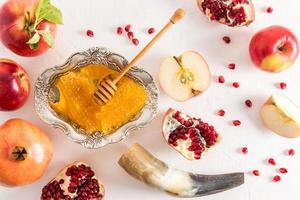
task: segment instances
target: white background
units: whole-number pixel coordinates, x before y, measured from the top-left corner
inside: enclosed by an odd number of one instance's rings
[[[147,186],[127,175],[117,163],[118,159],[128,146],[136,142],[142,144],[156,156],[177,168],[207,174],[212,174],[242,171],[246,173],[245,185],[226,192],[201,198],[203,200],[261,200],[268,199],[277,200],[281,199],[292,200],[300,199],[299,181],[300,177],[300,139],[286,139],[273,134],[263,126],[258,113],[259,109],[265,100],[273,93],[281,93],[292,99],[296,104],[300,105],[300,84],[299,78],[300,70],[299,61],[290,69],[279,74],[272,74],[261,71],[252,65],[248,53],[248,44],[251,37],[255,32],[267,26],[277,24],[289,27],[296,35],[300,35],[300,0],[255,0],[256,20],[250,27],[238,28],[231,28],[208,21],[199,11],[194,0],[153,0],[149,1],[133,0],[53,0],[53,3],[61,9],[64,15],[64,25],[59,27],[55,48],[50,50],[42,56],[34,58],[25,58],[17,56],[12,53],[1,44],[0,49],[0,56],[13,59],[24,66],[28,72],[31,79],[32,89],[36,79],[45,69],[64,62],[74,52],[84,50],[93,46],[101,46],[106,47],[131,59],[152,36],[146,34],[147,27],[154,26],[157,30],[166,22],[171,14],[178,6],[186,9],[186,18],[170,30],[146,56],[140,61],[139,65],[151,73],[158,85],[157,73],[160,63],[164,57],[172,55],[179,55],[186,50],[197,50],[207,59],[214,79],[208,91],[198,97],[183,103],[176,103],[160,91],[159,106],[159,113],[155,120],[145,128],[134,133],[120,143],[96,150],[88,150],[72,142],[58,130],[54,130],[40,120],[34,110],[33,89],[26,105],[16,112],[0,112],[0,122],[17,117],[31,121],[47,132],[52,141],[55,150],[53,159],[44,176],[36,182],[27,186],[9,189],[0,187],[0,200],[39,200],[41,189],[64,165],[77,160],[86,162],[93,166],[97,174],[106,186],[106,200],[121,200],[125,199],[138,200],[170,200],[175,198]],[[161,135],[162,114],[170,107],[177,108],[193,116],[199,117],[214,125],[223,138],[222,142],[204,158],[198,161],[191,162],[186,160],[166,144]],[[140,40],[140,45],[136,47],[130,44],[126,38],[115,34],[116,27],[131,23],[135,33]],[[272,177],[277,174],[277,169],[282,166],[288,168],[289,173],[282,176],[282,181],[277,183],[271,181]],[[214,77],[221,74],[226,77],[226,84],[217,84]],[[279,164],[275,167],[269,166],[265,160],[270,157],[274,157]],[[281,81],[285,81],[288,85],[286,90],[278,90],[277,83]],[[96,35],[93,39],[85,36],[85,29],[92,29]],[[247,98],[252,99],[254,106],[250,109],[245,107],[244,102]],[[286,156],[286,150],[293,147],[296,151],[295,157]],[[226,115],[221,118],[215,114],[220,107],[226,110]],[[254,169],[258,169],[262,172],[260,177],[255,177],[248,173]],[[248,155],[241,155],[240,150],[241,146],[246,146],[250,149]],[[237,69],[233,71],[226,68],[227,64],[232,62],[237,63]],[[231,36],[232,41],[228,46],[221,39],[225,35]],[[242,125],[238,127],[233,127],[230,122],[235,119],[241,120]],[[271,15],[264,12],[265,7],[270,5],[275,9]],[[240,81],[241,87],[236,89],[231,86],[232,81]]]

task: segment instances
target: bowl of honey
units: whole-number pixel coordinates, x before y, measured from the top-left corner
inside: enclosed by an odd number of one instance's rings
[[[154,118],[157,112],[158,96],[158,90],[151,75],[140,67],[134,67],[118,82],[116,92],[112,99],[105,104],[99,104],[93,96],[97,87],[97,83],[107,76],[116,76],[123,67],[127,66],[128,62],[124,57],[105,48],[94,47],[85,51],[75,53],[69,57],[63,65],[53,67],[46,70],[38,77],[35,86],[35,107],[38,114],[43,121],[55,128],[59,128],[73,141],[82,145],[87,148],[99,148],[109,144],[119,142],[134,130],[145,127]]]

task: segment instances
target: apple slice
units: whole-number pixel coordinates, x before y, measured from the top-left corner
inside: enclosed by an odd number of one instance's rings
[[[182,102],[187,100],[200,94],[208,88],[210,84],[211,75],[208,65],[202,56],[198,53],[194,51],[188,51],[183,53],[180,57],[169,57],[164,60],[163,61],[160,67],[159,74],[159,78],[160,84],[165,93],[172,98],[177,101],[181,101]]]
[[[300,136],[300,110],[295,104],[285,97],[281,95],[272,95],[262,107],[261,110],[261,116],[266,126],[278,135],[289,138],[294,138]]]

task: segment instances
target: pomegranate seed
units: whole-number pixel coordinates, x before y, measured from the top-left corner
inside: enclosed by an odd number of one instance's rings
[[[248,98],[245,102],[245,105],[250,108],[253,106],[251,105],[253,105],[251,100],[249,99]]]
[[[285,168],[279,168],[279,172],[284,174],[289,172],[288,171],[286,168]]]
[[[238,82],[234,82],[233,81],[232,86],[236,88],[240,87],[240,84]]]
[[[155,32],[155,28],[152,27],[148,29],[148,34],[153,34]]]
[[[242,151],[243,154],[247,154],[248,152],[248,148],[247,147],[243,147],[241,151]]]
[[[220,116],[224,116],[225,115],[225,111],[223,109],[219,109],[221,110],[218,110],[217,114]]]
[[[94,32],[91,30],[87,30],[86,33],[86,35],[90,37],[94,37]]]
[[[134,36],[133,31],[132,33],[131,31],[127,33],[127,35],[130,41],[131,40],[135,37]]]
[[[219,76],[218,77],[218,82],[220,83],[224,83],[225,82],[225,78],[221,75]]]
[[[259,170],[254,170],[252,171],[253,175],[258,176],[260,176],[260,174]]]
[[[281,180],[281,177],[278,175],[277,175],[273,177],[273,182],[277,182]]]
[[[131,25],[129,24],[127,25],[126,25],[124,29],[125,29],[126,32],[129,32],[131,27]]]
[[[281,89],[286,89],[287,85],[285,82],[280,82],[280,84],[279,85]]]
[[[242,123],[238,120],[233,120],[232,122],[234,126],[238,126]]]
[[[230,37],[226,36],[224,36],[223,39],[224,42],[228,44],[228,43],[232,42],[231,41]]]
[[[135,38],[133,38],[132,41],[133,44],[137,46],[139,44],[139,40]]]
[[[293,149],[289,149],[288,151],[288,155],[291,156],[293,156],[295,154],[295,150]]]
[[[124,32],[123,31],[122,27],[118,27],[117,30],[117,34],[120,35]]]
[[[273,8],[269,6],[269,7],[266,8],[266,12],[268,13],[272,13],[273,12]]]
[[[272,158],[270,158],[269,160],[268,158],[268,163],[275,166],[276,165],[276,161]]]
[[[228,63],[228,68],[232,70],[234,70],[236,66],[234,63],[230,63],[229,65]]]

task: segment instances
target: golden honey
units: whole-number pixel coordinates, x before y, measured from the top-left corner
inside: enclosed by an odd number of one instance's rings
[[[110,74],[114,77],[117,73],[117,72],[103,65],[92,65],[92,64],[81,68],[77,71],[72,71],[56,79],[54,85],[59,91],[59,100],[56,102],[50,102],[50,106],[57,114],[65,119],[74,123],[83,129],[84,129],[87,134],[91,134],[98,131],[104,134],[110,134],[118,128],[133,119],[139,113],[146,103],[148,99],[147,93],[144,87],[135,80],[125,76],[117,83],[117,90],[114,96],[107,104],[103,105],[98,104],[93,97],[93,95],[96,89],[96,85],[97,81],[101,80],[106,76]]]

